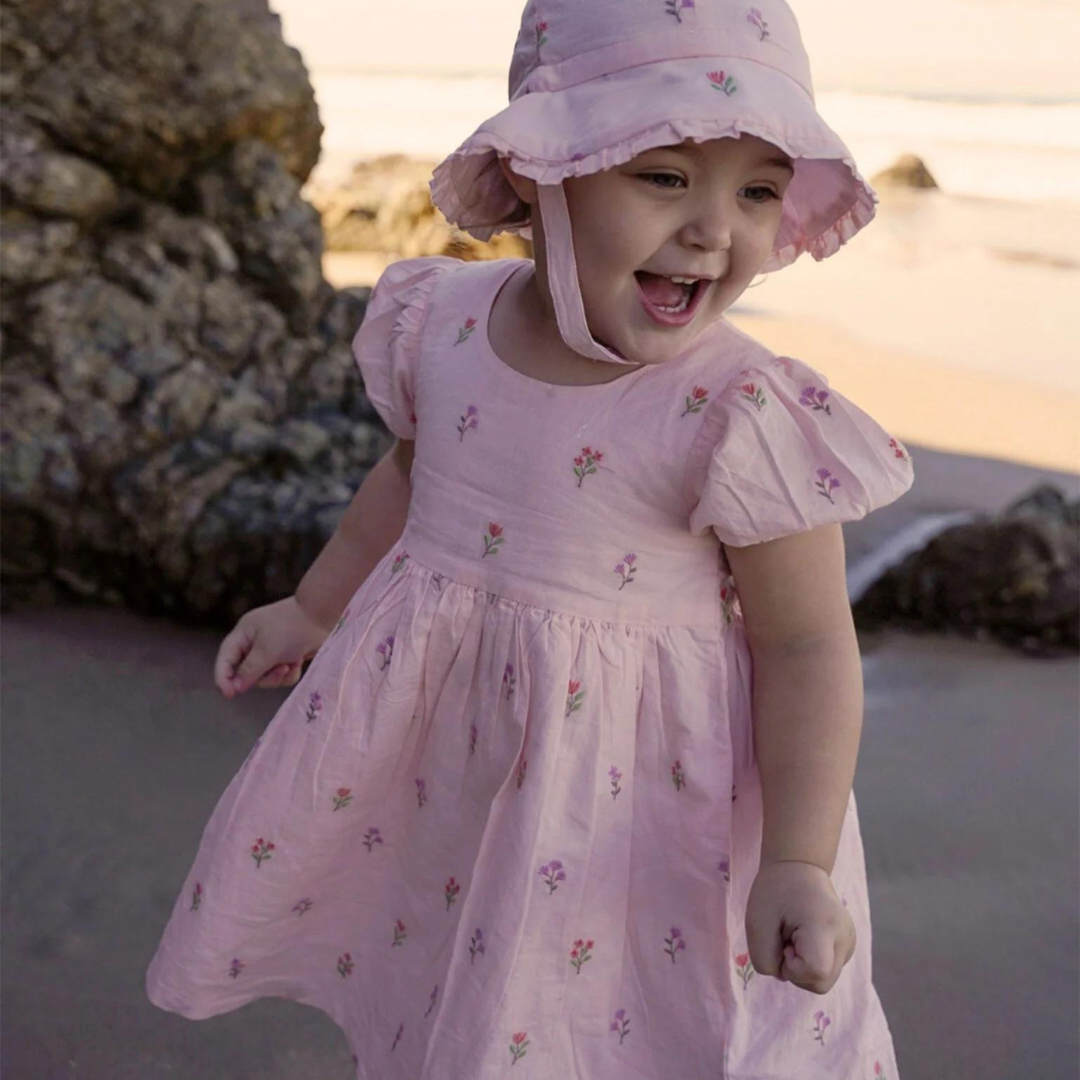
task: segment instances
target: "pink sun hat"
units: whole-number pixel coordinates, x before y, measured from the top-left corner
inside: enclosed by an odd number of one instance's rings
[[[792,158],[795,171],[784,196],[781,223],[764,272],[779,270],[807,251],[817,262],[831,255],[874,218],[879,197],[860,174],[848,148],[817,113],[809,64],[795,16],[784,0],[758,0],[757,6],[715,0],[527,0],[509,72],[509,106],[484,122],[434,170],[430,186],[432,201],[449,222],[483,242],[504,231],[532,240],[531,208],[517,197],[497,162],[503,156],[514,172],[536,181],[548,258],[548,277],[561,337],[579,355],[619,363],[635,363],[595,341],[589,332],[579,288],[563,180],[616,167],[652,147],[751,134],[778,146]]]

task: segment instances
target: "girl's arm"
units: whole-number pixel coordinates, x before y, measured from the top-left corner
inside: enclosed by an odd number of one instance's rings
[[[415,447],[414,441],[398,439],[392,448],[368,473],[345,512],[334,534],[302,579],[294,594],[296,601],[311,620],[329,630],[335,626],[347,602],[404,531],[411,491],[410,477]]]
[[[799,534],[745,547],[725,547],[744,618],[753,664],[753,724],[755,748],[763,788],[762,862],[794,860],[812,863],[832,873],[855,771],[863,716],[863,685],[859,650],[846,585],[844,543],[840,524],[831,524]]]

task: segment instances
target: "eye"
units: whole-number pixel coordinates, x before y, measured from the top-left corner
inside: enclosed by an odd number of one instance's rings
[[[761,199],[751,199],[752,202],[763,204],[771,199],[777,199],[778,195],[769,187],[762,185],[749,186],[744,189],[748,192],[758,191],[759,192],[765,192],[766,197]]]
[[[653,172],[651,173],[640,174],[640,179],[659,178],[664,178],[683,182],[683,178],[675,174]],[[657,185],[668,190],[677,190],[677,188],[666,185]]]
[[[752,185],[745,188],[746,192],[764,192],[763,196],[751,197],[750,201],[756,204],[763,204],[773,199],[779,199],[778,194],[770,187],[763,185]],[[639,179],[647,181],[664,179],[677,181],[685,186],[685,180],[677,174],[653,172],[639,174]],[[671,190],[680,190],[676,186],[669,184],[654,184],[662,189]]]

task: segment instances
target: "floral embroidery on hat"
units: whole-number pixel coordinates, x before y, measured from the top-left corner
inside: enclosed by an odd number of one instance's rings
[[[677,20],[681,23],[681,11],[688,8],[692,9],[695,8],[694,0],[666,0],[665,5],[665,9],[667,13],[675,16]]]
[[[814,485],[820,489],[818,493],[827,498],[830,503],[835,503],[831,496],[831,491],[842,485],[839,480],[832,476],[830,472],[827,468],[821,467],[816,470],[816,473],[819,478]]]
[[[498,553],[499,546],[503,543],[505,538],[502,536],[503,528],[500,524],[492,522],[489,525],[489,533],[484,534],[485,549],[483,557],[490,553]]]
[[[690,413],[697,413],[704,405],[708,403],[708,392],[705,388],[695,385],[692,390],[692,393],[685,398],[686,408],[680,417],[684,417]]]
[[[807,386],[802,389],[800,400],[800,404],[811,408],[817,411],[823,411],[831,417],[831,406],[825,402],[830,395],[829,391],[823,389],[819,390],[813,386]]]
[[[724,71],[708,72],[707,74],[714,89],[721,90],[729,96],[738,89],[732,77],[726,76]]]
[[[477,430],[479,421],[478,416],[478,411],[475,405],[470,404],[467,408],[466,413],[460,417],[461,422],[457,428],[460,434],[459,441],[463,441],[464,433],[469,430]]]
[[[894,451],[896,459],[897,458],[907,461],[911,460],[910,455],[899,441],[894,438],[890,438],[889,445]]]
[[[584,446],[580,455],[574,458],[574,475],[578,477],[578,487],[580,488],[586,475],[597,473],[599,464],[603,458],[603,452],[595,451],[590,446]]]
[[[626,1011],[623,1007],[615,1011],[613,1021],[611,1022],[609,1030],[619,1034],[619,1040],[620,1046],[625,1037],[629,1032],[629,1020],[626,1016]]]
[[[457,341],[455,341],[454,346],[459,344],[468,338],[477,324],[477,320],[470,316],[459,330],[459,336]]]
[[[752,7],[747,17],[747,21],[753,25],[759,30],[761,35],[759,40],[763,41],[770,36],[767,27],[767,22],[763,19],[762,14],[756,7]]]
[[[632,581],[637,568],[634,564],[637,557],[635,553],[627,553],[619,563],[614,567],[614,572],[622,577],[622,582],[619,587],[619,591]]]

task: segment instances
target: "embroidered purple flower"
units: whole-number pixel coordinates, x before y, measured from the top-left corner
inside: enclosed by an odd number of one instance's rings
[[[399,919],[395,920],[394,932],[394,938],[392,942],[392,947],[402,945],[402,942],[407,938],[406,925]]]
[[[337,959],[337,971],[344,977],[348,977],[352,972],[355,966],[355,961],[353,961],[349,952],[348,951]]]
[[[307,722],[311,722],[317,719],[323,707],[323,703],[321,695],[317,690],[310,695],[308,707],[306,713]]]
[[[729,96],[736,91],[737,87],[732,77],[726,76],[724,70],[707,73],[710,83],[714,89],[721,90]]]
[[[755,973],[755,971],[747,953],[742,953],[734,956],[737,972],[743,980],[744,992]]]
[[[619,781],[622,777],[622,772],[613,764],[610,769],[608,774],[611,778],[612,793],[613,801],[622,790],[619,785]]]
[[[529,1044],[526,1031],[514,1033],[509,1049],[513,1057],[512,1064],[516,1064],[518,1059],[525,1056],[527,1052],[526,1048]]]
[[[231,978],[236,978],[245,965],[243,963],[239,958],[233,958],[230,965],[228,973]]]
[[[719,861],[718,868],[722,874],[726,882],[730,882],[730,869],[728,857],[725,857]]]
[[[599,451],[593,451],[591,447],[587,446],[582,449],[581,455],[574,458],[574,475],[578,477],[578,487],[580,488],[586,475],[596,473],[598,464],[603,460],[603,453]]]
[[[516,683],[516,678],[514,675],[514,668],[512,663],[507,663],[504,672],[502,680],[503,686],[506,690],[507,701],[512,696]]]
[[[371,853],[373,849],[374,844],[383,844],[384,842],[381,836],[381,830],[377,827],[369,827],[362,841]]]
[[[334,812],[348,805],[352,800],[351,788],[346,788],[342,787],[337,789],[336,795],[332,797],[335,804],[334,808]]]
[[[840,486],[840,481],[831,476],[830,470],[823,467],[816,470],[816,473],[819,478],[815,485],[820,489],[818,493],[827,498],[830,503],[834,502],[831,496],[831,491]]]
[[[454,346],[461,343],[467,339],[477,324],[477,320],[470,316],[459,330],[459,336]]]
[[[189,911],[197,911],[201,903],[203,891],[201,884],[197,880],[192,895],[192,903]]]
[[[675,963],[675,955],[678,951],[687,949],[686,942],[682,937],[680,930],[676,927],[672,927],[670,932],[672,936],[664,939],[667,948],[663,951],[671,957],[673,964]]]
[[[392,576],[402,569],[409,557],[408,553],[403,551],[396,556],[391,566],[391,576]]]
[[[762,14],[756,7],[752,7],[747,17],[747,21],[753,25],[759,30],[761,35],[759,40],[763,41],[769,36],[769,32],[767,28],[767,22],[763,19]]]
[[[625,1037],[629,1032],[629,1020],[626,1016],[626,1011],[623,1007],[615,1011],[613,1020],[608,1030],[619,1033],[619,1041],[621,1045]]]
[[[593,940],[584,941],[583,939],[579,939],[574,942],[574,946],[570,952],[570,962],[576,968],[576,973],[580,975],[582,965],[592,958],[590,951],[594,943]]]
[[[257,868],[261,868],[261,862],[272,857],[269,853],[276,846],[272,843],[265,842],[263,838],[258,838],[251,849],[251,853],[256,862]]]
[[[677,791],[686,785],[685,777],[681,763],[678,758],[671,767],[672,777]]]
[[[426,783],[422,778],[416,777],[415,782],[417,789],[418,803],[419,807],[423,807],[427,803],[426,787]]]
[[[816,1022],[815,1035],[815,1040],[821,1042],[824,1046],[824,1032],[831,1022],[827,1014],[822,1010],[818,1010],[813,1015]]]
[[[890,438],[889,445],[894,451],[895,457],[899,459],[910,461],[910,455],[902,445],[894,438]]]
[[[457,895],[460,890],[460,884],[456,883],[453,876],[449,878],[445,887],[444,894],[447,904],[448,912],[452,903],[456,902]]]
[[[478,428],[478,411],[476,405],[469,405],[465,414],[461,416],[461,422],[457,429],[460,434],[459,441],[463,441],[464,433],[469,430],[474,430]]]
[[[745,398],[755,404],[760,412],[765,406],[767,401],[762,390],[752,382],[741,384],[738,388]]]
[[[471,957],[470,964],[474,962],[476,955],[485,953],[485,946],[483,940],[483,934],[481,928],[476,928],[475,935],[471,938],[470,945],[470,953]]]
[[[483,557],[490,553],[498,553],[499,546],[503,543],[505,538],[502,536],[503,528],[500,524],[492,522],[489,525],[489,533],[485,533],[484,537],[485,549]]]
[[[622,562],[618,563],[614,569],[614,572],[622,577],[622,582],[619,587],[619,592],[628,583],[632,581],[637,568],[634,564],[637,557],[635,553],[627,553],[624,557]]]
[[[380,670],[383,670],[390,665],[392,659],[393,649],[395,639],[393,635],[388,635],[386,639],[376,647],[376,652],[380,654],[384,661],[380,665]]]
[[[825,390],[819,390],[813,386],[807,386],[802,389],[800,400],[800,404],[819,411],[825,411],[827,415],[831,415],[831,408],[825,401],[830,395],[829,391]]]
[[[666,0],[665,5],[665,9],[667,13],[675,16],[677,20],[681,23],[681,11],[686,9],[695,7],[694,0]]]
[[[557,889],[557,881],[566,881],[566,874],[562,868],[563,864],[558,860],[554,860],[541,866],[538,872],[544,879],[549,888],[549,896]]]
[[[686,404],[686,408],[680,417],[688,415],[690,413],[696,413],[700,411],[701,407],[708,402],[708,393],[706,389],[700,386],[694,385],[691,395],[686,396],[685,400]]]
[[[570,680],[568,684],[568,695],[566,705],[566,717],[569,717],[572,712],[579,710],[582,706],[585,691],[580,689],[582,683],[577,680]]]

